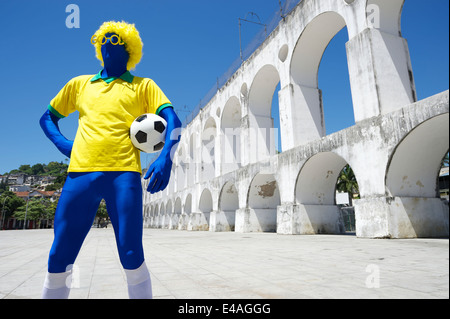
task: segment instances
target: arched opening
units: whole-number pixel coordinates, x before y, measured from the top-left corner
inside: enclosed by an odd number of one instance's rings
[[[160,222],[161,228],[165,228],[166,224],[168,224],[168,221],[166,212],[164,203],[161,203],[160,206],[160,217],[161,215]]]
[[[178,229],[178,224],[182,211],[182,205],[181,198],[178,197],[175,201],[174,208],[174,213],[170,221],[169,228],[170,229],[175,230],[173,229]]]
[[[154,212],[155,220],[155,228],[161,228],[161,218],[159,210],[159,205],[156,205],[155,208]]]
[[[275,89],[273,96],[272,104],[271,109],[271,116],[273,120],[273,134],[274,144],[275,142],[274,148],[276,153],[282,153],[283,151],[282,140],[281,128],[280,113],[279,103],[280,99],[279,98],[279,94],[281,87],[281,83],[278,83],[278,84]]]
[[[331,133],[348,126],[341,124],[341,109],[347,109],[343,116],[349,124],[354,123],[353,106],[351,99],[348,71],[345,48],[342,42],[349,39],[345,21],[337,12],[326,12],[311,20],[300,37],[293,52],[291,64],[291,75],[295,101],[295,106],[293,118],[298,119],[298,129],[297,134],[303,134],[306,141],[326,136],[325,121],[332,128]],[[324,94],[319,87],[319,66],[323,65],[320,78],[325,90],[334,90]],[[327,113],[332,112],[329,116],[325,114],[324,103],[324,98],[330,105],[326,107]],[[330,54],[323,55],[330,44]],[[343,103],[341,98],[335,100],[335,96],[341,97],[345,91]],[[333,87],[340,87],[335,91]],[[339,123],[337,127],[332,123]],[[332,41],[338,35],[337,40]],[[329,75],[331,80],[327,81]]]
[[[198,217],[195,221],[191,219],[192,225],[192,230],[207,231],[209,230],[211,212],[213,211],[213,205],[212,194],[208,189],[204,189],[201,195],[199,202],[199,213],[200,213]]]
[[[275,137],[274,120],[272,117],[272,106],[275,92],[280,81],[279,73],[275,67],[271,65],[266,65],[259,70],[254,79],[249,94],[249,103],[250,139],[249,144],[251,148],[249,152],[251,163],[266,159],[270,156],[276,154],[276,145],[279,137]]]
[[[172,216],[173,212],[173,205],[172,200],[170,200],[167,202],[166,209],[166,213],[169,217]]]
[[[355,119],[350,84],[349,70],[348,68],[346,48],[345,44],[349,41],[347,27],[345,27],[337,33],[330,42],[325,51],[321,60],[319,70],[318,82],[322,95],[322,99],[324,114],[324,120],[327,135],[331,134],[355,125]]]
[[[231,97],[226,104],[222,113],[221,125],[222,139],[222,162],[222,175],[233,171],[239,168],[241,163],[240,156],[240,142],[241,112],[241,108],[240,103],[237,97]]]
[[[447,152],[442,161],[441,166],[439,177],[439,187],[440,197],[448,202],[449,200],[450,185],[449,168],[449,152]]]
[[[390,232],[393,237],[407,238],[412,237],[440,237],[449,235],[449,207],[440,199],[439,178],[443,156],[448,152],[449,146],[449,113],[430,119],[419,125],[414,129],[399,143],[392,156],[386,174],[386,192],[392,199],[390,204],[391,224]]]
[[[219,211],[214,214],[214,221],[210,222],[213,227],[213,231],[221,232],[222,231],[235,231],[235,222],[236,212],[239,208],[239,202],[238,193],[234,183],[230,181],[225,184],[222,189],[220,194],[219,201]]]
[[[187,216],[191,215],[192,211],[192,195],[190,194],[188,194],[187,198],[186,196],[185,205],[185,213]]]
[[[175,160],[177,188],[178,191],[183,190],[186,186],[186,156],[186,152],[185,148],[182,144],[178,149],[177,152],[177,156]]]
[[[273,174],[258,174],[253,180],[250,186],[248,194],[248,198],[249,218],[248,217],[249,226],[248,230],[251,232],[276,232],[277,226],[277,208],[281,203],[278,185]]]
[[[144,205],[143,220],[144,224],[144,228],[149,228],[150,226],[150,217],[151,219],[150,212],[150,206],[151,205],[148,204]]]
[[[346,160],[334,153],[330,152],[324,152],[315,155],[308,160],[302,168],[297,179],[295,191],[295,198],[300,210],[304,223],[302,233],[311,234],[337,234],[344,233],[345,229],[340,207],[337,203],[337,199],[340,199],[340,195],[337,195],[337,184],[339,179],[345,172],[344,168],[348,167]]]
[[[423,123],[410,132],[398,145],[392,157],[387,171],[386,180],[387,193],[393,197],[416,197],[439,198],[438,177],[441,167],[443,156],[448,152],[449,144],[449,135],[448,131],[449,123],[449,115],[445,114],[433,118]]]
[[[339,175],[336,186],[336,204],[340,207],[341,215],[344,225],[346,233],[356,233],[356,227],[355,210],[353,204],[354,200],[360,199],[360,195],[359,186],[354,172],[350,165],[347,164],[342,170]]]
[[[207,120],[202,133],[202,148],[201,155],[202,153],[201,166],[201,181],[206,181],[210,180],[215,177],[215,144],[217,133],[217,128],[215,120],[212,117]]]
[[[198,150],[197,139],[198,136],[196,132],[195,132],[190,135],[189,142],[188,154],[188,158],[187,160],[189,164],[186,166],[188,167],[187,172],[187,184],[190,185],[196,183],[196,168],[198,161],[199,160],[197,155],[196,155]]]
[[[150,228],[154,228],[155,224],[154,208],[153,205],[149,207],[149,211],[150,217],[149,226]]]

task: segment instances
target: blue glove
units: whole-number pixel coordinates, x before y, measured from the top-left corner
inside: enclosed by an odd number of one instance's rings
[[[66,157],[70,158],[74,142],[69,140],[62,135],[59,128],[58,123],[60,119],[51,112],[48,109],[41,118],[40,121],[40,125],[46,136],[51,140],[61,153],[65,155]]]
[[[150,167],[147,172],[144,178],[146,180],[150,179],[149,185],[147,191],[154,194],[164,190],[168,186],[170,179],[172,164],[173,164],[171,156],[175,151],[180,138],[181,133],[173,130],[181,128],[181,122],[172,107],[169,107],[162,110],[159,115],[167,121],[167,127],[165,145],[160,155]]]

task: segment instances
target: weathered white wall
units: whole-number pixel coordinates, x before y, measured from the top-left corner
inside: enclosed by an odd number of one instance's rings
[[[355,202],[357,235],[361,237],[390,237],[401,238],[448,235],[448,207],[437,198],[436,187],[440,161],[449,147],[448,130],[448,91],[416,103],[415,84],[406,40],[401,37],[400,22],[403,0],[304,0],[280,24],[186,128],[175,156],[171,182],[165,191],[157,195],[144,194],[144,222],[147,227],[162,227],[171,229],[250,232],[255,231],[276,231],[281,234],[341,233],[343,228],[335,201],[335,187],[338,175],[346,164],[350,164],[357,177],[361,198]],[[322,56],[330,41],[345,26],[350,37],[346,47],[356,125],[331,135],[326,135],[322,102],[322,93],[318,85],[318,71]],[[281,88],[278,95],[283,153],[276,155],[271,104],[278,83]]]

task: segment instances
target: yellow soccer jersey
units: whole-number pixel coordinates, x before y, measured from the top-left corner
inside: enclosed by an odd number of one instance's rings
[[[165,107],[172,107],[171,103],[158,86],[150,79],[146,78],[134,77],[128,71],[119,78],[100,79],[102,74],[81,76],[70,80],[50,103],[49,108],[52,113],[61,118],[66,117],[75,111],[79,111],[79,124],[71,156],[69,172],[122,171],[142,172],[140,161],[140,151],[134,147],[129,136],[129,130],[132,123],[138,116],[147,113],[159,114]]]

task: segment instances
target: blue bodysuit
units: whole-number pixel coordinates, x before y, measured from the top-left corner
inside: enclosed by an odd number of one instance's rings
[[[100,171],[96,172],[69,172],[55,213],[54,230],[54,240],[50,251],[48,263],[48,273],[44,287],[43,298],[68,298],[68,291],[62,282],[60,274],[65,273],[71,268],[92,225],[101,200],[105,200],[108,214],[114,229],[120,260],[127,274],[130,297],[151,297],[151,285],[148,271],[145,266],[144,252],[142,242],[143,223],[142,210],[142,197],[141,174],[135,171]],[[150,179],[147,191],[154,193],[164,190],[168,185],[172,163],[170,156],[179,141],[179,136],[173,138],[172,131],[182,126],[172,107],[167,107],[158,114],[167,121],[167,134],[165,146],[157,160],[153,163],[146,174],[145,179]],[[102,53],[114,58],[105,59],[105,67],[101,73],[102,79],[106,81],[112,78],[118,78],[126,72],[128,55],[123,45],[113,45],[108,41],[102,45]],[[70,158],[74,142],[67,139],[61,134],[58,124],[60,117],[50,109],[45,112],[40,121],[41,126],[46,135],[63,154]],[[113,61],[110,66],[107,61]]]

